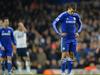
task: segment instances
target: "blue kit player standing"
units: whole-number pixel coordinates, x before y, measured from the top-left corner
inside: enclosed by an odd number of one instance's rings
[[[8,18],[6,18],[3,20],[3,24],[1,28],[0,29],[0,40],[2,47],[3,49],[4,47],[3,51],[1,48],[0,53],[1,56],[0,57],[1,58],[5,59],[2,61],[2,75],[4,75],[4,72],[7,67],[8,73],[8,75],[11,75],[12,73],[11,74],[12,70],[12,60],[13,52],[16,53],[16,51],[12,49],[16,49],[16,42],[14,37],[13,30],[10,26],[9,28],[9,22]]]
[[[66,67],[66,62],[68,66],[67,65],[68,71],[68,75],[71,75],[72,66],[73,62],[73,60],[70,55],[70,50],[72,52],[79,62],[79,58],[76,51],[77,42],[76,38],[79,37],[79,33],[81,32],[82,25],[79,14],[77,13],[75,13],[75,5],[73,4],[69,4],[67,8],[67,11],[61,13],[53,22],[53,27],[55,31],[61,38],[61,53],[62,51],[61,60],[61,65],[62,75],[66,75],[65,71]],[[60,24],[60,30],[56,27]]]

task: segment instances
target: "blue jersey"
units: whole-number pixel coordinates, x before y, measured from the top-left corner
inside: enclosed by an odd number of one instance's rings
[[[81,32],[82,24],[80,18],[80,17],[77,13],[71,14],[70,14],[66,11],[62,13],[53,21],[53,27],[56,32],[56,33],[60,35],[60,33],[67,33],[66,38],[71,39],[75,39],[75,33],[79,32],[77,33]],[[60,27],[62,28],[60,28],[61,32],[58,30],[57,26],[60,21],[61,25]],[[78,30],[75,28],[78,27]],[[76,26],[77,25],[79,26]]]
[[[3,47],[7,50],[12,50],[12,44],[16,45],[16,43],[13,33],[13,29],[10,27],[6,27],[8,28],[0,28],[0,41]]]

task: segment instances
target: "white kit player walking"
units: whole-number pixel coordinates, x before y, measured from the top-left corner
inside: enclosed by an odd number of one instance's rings
[[[14,31],[14,35],[16,40],[17,52],[19,58],[25,61],[26,65],[26,69],[27,67],[27,31],[23,23],[24,22],[20,22],[19,21],[17,30]]]

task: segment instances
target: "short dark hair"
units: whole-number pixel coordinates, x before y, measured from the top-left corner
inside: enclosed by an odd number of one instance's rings
[[[68,3],[67,6],[67,10],[69,8],[73,8],[75,11],[77,8],[77,4],[75,3]]]
[[[2,20],[4,21],[6,19],[10,19],[7,17],[3,17]]]

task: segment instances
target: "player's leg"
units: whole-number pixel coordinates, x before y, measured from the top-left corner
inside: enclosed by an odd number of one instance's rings
[[[16,62],[18,71],[20,71],[21,72],[23,67],[22,65],[23,59],[22,58],[23,54],[22,56],[23,52],[21,48],[17,48],[17,58]]]
[[[67,65],[68,71],[67,73],[70,75],[70,74],[72,70],[73,65],[73,61],[67,61]]]
[[[66,42],[62,37],[61,42],[61,53],[62,51],[61,60],[61,65],[62,75],[65,75],[66,66],[67,62],[67,60],[69,57],[69,51],[68,53],[69,48],[69,44],[66,44]],[[67,57],[67,58],[66,59],[66,57]]]
[[[65,58],[68,60],[70,60],[69,47],[70,43],[68,42],[67,41],[65,38],[61,38],[61,46],[62,58],[61,56],[62,59]]]
[[[67,59],[67,64],[68,74],[70,74],[72,69],[73,61],[73,60],[70,55],[71,43],[70,41],[69,46],[69,51],[68,49],[70,59],[68,61]]]
[[[75,41],[76,42],[72,42],[71,41],[70,46],[69,50],[70,48],[70,53],[74,53],[72,54],[71,55],[75,54],[73,55],[76,56],[77,56],[76,52],[77,54],[76,50],[77,42]],[[72,70],[73,65],[73,61],[68,61],[68,74],[70,75]]]
[[[12,73],[12,57],[11,56],[7,56],[7,65],[8,75],[11,75]]]
[[[22,58],[22,62],[20,62],[20,63],[24,62],[24,66],[29,73],[30,69],[30,68],[28,63],[26,62],[30,62],[27,55],[27,48],[18,48],[17,50],[18,56],[21,60]]]
[[[5,51],[1,50],[0,51],[0,62],[2,71],[2,75],[5,75],[6,65],[6,58],[4,58],[5,56]]]
[[[80,58],[77,52],[76,48],[77,46],[77,42],[75,42],[77,41],[73,42],[71,46],[72,46],[71,49],[71,50],[73,53],[78,63],[79,63]]]
[[[5,75],[6,65],[6,61],[3,59],[5,58],[1,59],[0,58],[1,61],[0,62],[2,71],[2,75]]]
[[[65,75],[66,65],[66,52],[62,52],[61,59],[61,67],[62,75]]]
[[[14,54],[12,58],[12,65],[13,69],[11,70],[16,70],[17,68],[17,62],[16,64],[17,55]]]
[[[12,63],[13,51],[12,50],[8,50],[6,51],[7,61],[7,65],[8,75],[11,75],[12,73]]]
[[[22,56],[22,57],[25,63],[26,71],[29,72],[30,72],[30,63],[29,65],[30,61],[30,60],[28,56],[30,55],[26,52],[28,52],[27,49],[28,48],[22,48],[22,52],[21,50],[22,54],[21,52]]]

